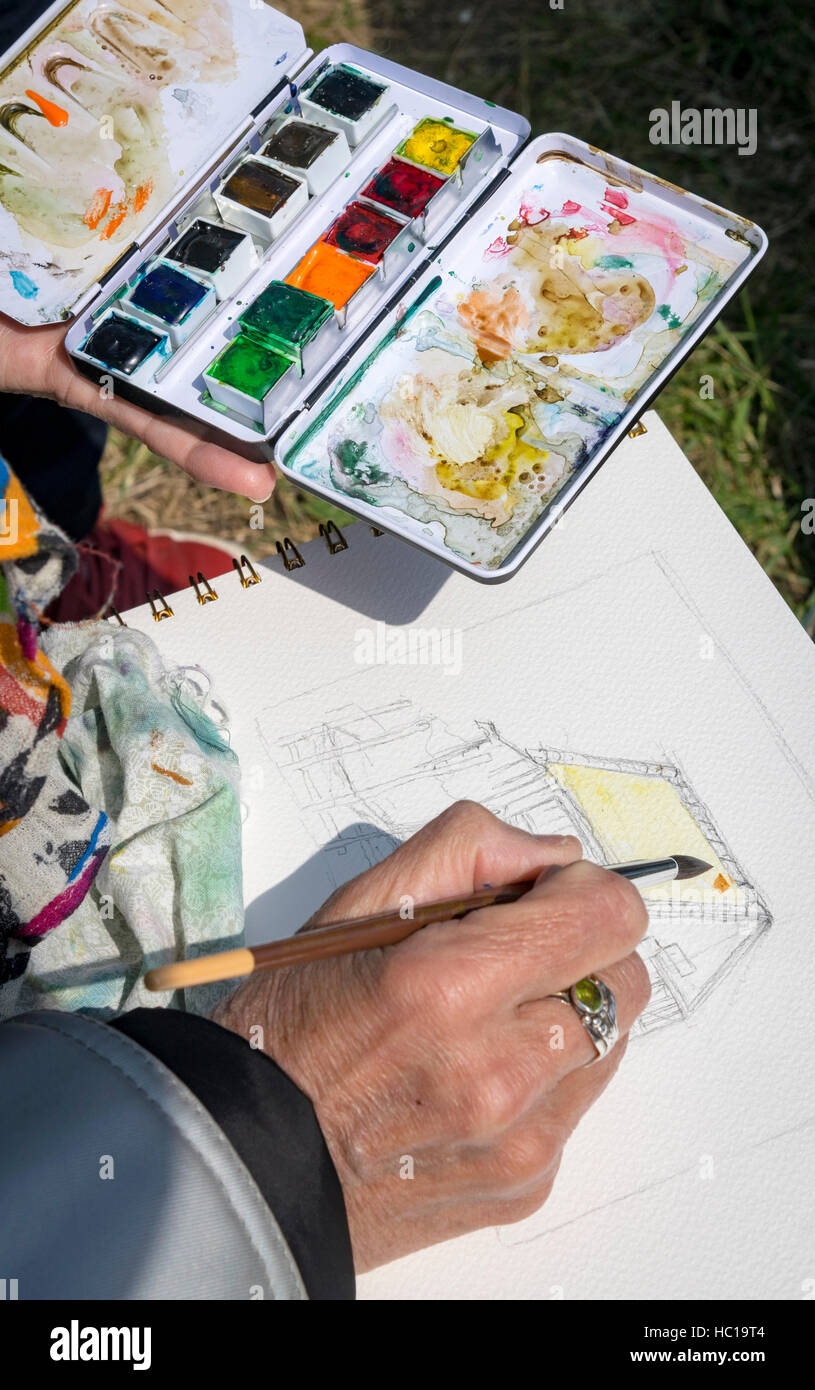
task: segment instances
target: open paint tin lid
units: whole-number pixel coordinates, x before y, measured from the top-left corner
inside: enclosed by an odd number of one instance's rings
[[[163,0],[159,5],[126,0],[113,6],[103,0],[58,0],[3,58],[0,73],[0,311],[27,325],[55,323],[70,317],[93,296],[104,275],[193,189],[216,159],[252,126],[252,112],[300,65],[308,52],[302,26],[259,0]]]

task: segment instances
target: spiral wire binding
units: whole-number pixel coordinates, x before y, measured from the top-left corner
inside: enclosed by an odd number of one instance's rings
[[[147,595],[154,621],[158,622],[167,618],[173,618],[174,612],[162,594],[155,587],[151,596],[148,591]],[[157,609],[156,600],[162,606]]]
[[[342,532],[332,519],[319,525],[319,533],[326,543],[330,554],[336,554],[348,549],[348,543]]]
[[[189,583],[194,589],[199,605],[203,605],[210,602],[217,600],[218,595],[200,570],[197,575],[197,581],[191,574],[189,577]]]
[[[350,549],[349,542],[333,519],[320,524],[319,531],[331,555]],[[290,537],[284,537],[282,541],[276,541],[276,550],[282,559],[286,572],[305,567],[306,563],[301,553]],[[261,583],[262,577],[246,554],[241,554],[240,558],[233,558],[232,564],[244,590]],[[203,573],[199,570],[196,577],[189,575],[189,582],[195,593],[199,606],[218,600],[217,592]],[[160,591],[155,587],[151,593],[145,593],[155,622],[174,617],[174,611]],[[121,627],[127,626],[115,606],[111,602],[107,616],[114,618]],[[369,528],[374,537],[379,537],[387,533],[371,524]],[[635,428],[640,433],[646,432],[644,427]]]
[[[261,577],[255,569],[252,563],[245,554],[241,554],[240,559],[233,558],[233,567],[238,575],[242,588],[246,589],[262,582]],[[244,574],[244,565],[249,573]]]
[[[290,571],[305,567],[305,561],[297,548],[289,537],[284,537],[282,542],[276,541],[276,550],[283,560],[286,571]]]

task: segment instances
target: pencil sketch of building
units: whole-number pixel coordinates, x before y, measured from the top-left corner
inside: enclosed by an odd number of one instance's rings
[[[510,824],[538,833],[576,833],[587,857],[602,864],[657,856],[668,851],[697,854],[715,867],[705,878],[660,887],[647,894],[651,930],[640,948],[652,979],[652,998],[634,1031],[647,1032],[690,1017],[771,925],[770,912],[730,852],[713,820],[677,766],[583,755],[545,747],[526,749],[513,746],[491,723],[477,722],[469,734],[456,733],[439,717],[421,712],[407,699],[370,711],[353,704],[334,711],[318,726],[284,738],[264,738],[335,887],[376,863],[451,802],[463,798],[479,801]]]

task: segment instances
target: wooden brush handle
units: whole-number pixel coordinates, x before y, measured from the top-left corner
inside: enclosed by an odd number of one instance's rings
[[[244,976],[256,970],[272,969],[397,943],[430,923],[454,920],[478,908],[514,901],[528,891],[535,880],[532,879],[416,907],[412,917],[403,918],[398,911],[391,911],[299,932],[294,936],[257,946],[216,953],[151,969],[145,976],[145,986],[152,991],[165,991]]]

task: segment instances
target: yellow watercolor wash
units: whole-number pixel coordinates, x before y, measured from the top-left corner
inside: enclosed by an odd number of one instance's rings
[[[453,174],[464,155],[475,142],[476,135],[453,127],[442,121],[426,118],[418,123],[411,134],[396,150],[396,154],[423,166],[447,175]]]
[[[521,471],[533,469],[548,457],[548,452],[533,447],[519,437],[519,431],[526,426],[523,416],[513,411],[505,411],[502,416],[508,430],[501,441],[487,449],[481,458],[468,464],[462,464],[443,459],[438,462],[435,470],[439,481],[445,488],[479,499],[494,500],[503,497]]]
[[[568,255],[577,258],[588,273],[593,269],[597,261],[604,253],[606,248],[598,237],[590,235],[582,238],[564,238],[558,244],[565,247]]]
[[[713,889],[728,903],[743,903],[744,893],[733,882],[672,783],[663,779],[580,765],[548,764],[549,770],[579,805],[611,863],[660,858],[673,853],[699,857],[711,865],[711,870],[695,879],[666,884],[643,890],[648,900],[699,899],[700,891]]]
[[[501,466],[507,482],[511,481],[525,468],[533,468],[547,459],[549,455],[547,450],[541,450],[529,444],[520,437],[520,431],[527,425],[524,416],[515,411],[506,411],[503,416],[507,429],[507,435],[497,444],[492,446],[484,455],[486,462]]]

